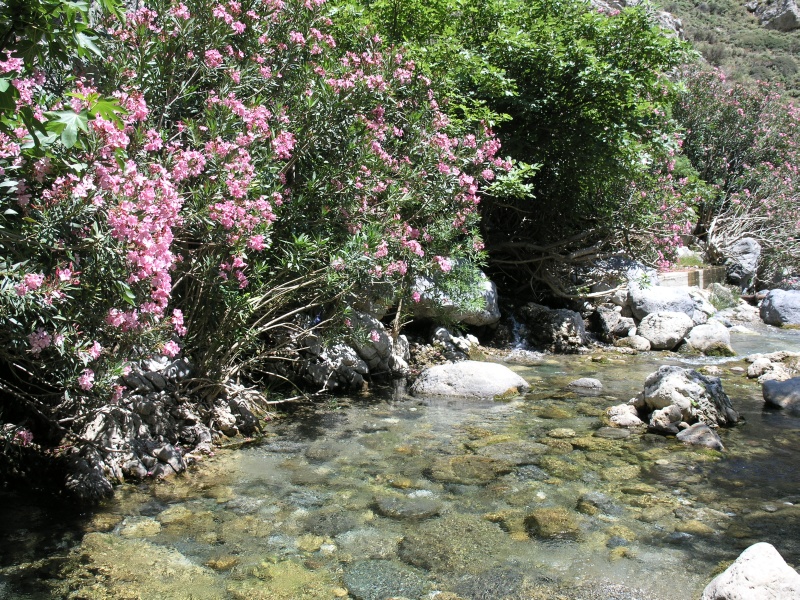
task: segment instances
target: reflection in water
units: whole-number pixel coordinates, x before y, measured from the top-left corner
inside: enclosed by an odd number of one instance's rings
[[[759,385],[728,369],[738,363],[721,363],[723,383],[745,422],[722,433],[727,453],[688,448],[661,436],[622,433],[604,428],[604,410],[637,394],[646,376],[662,364],[684,362],[686,357],[664,354],[625,356],[608,354],[602,363],[585,356],[547,356],[533,366],[511,366],[533,384],[528,396],[506,403],[411,399],[389,389],[384,397],[329,405],[276,422],[261,446],[221,453],[190,473],[159,484],[123,487],[114,501],[92,515],[65,515],[16,497],[4,496],[0,517],[0,596],[10,598],[260,598],[279,599],[429,597],[436,591],[449,592],[441,598],[598,598],[671,600],[697,598],[719,564],[734,559],[748,544],[771,541],[791,565],[800,561],[800,419],[763,409]],[[566,388],[577,377],[596,377],[605,384],[601,395],[583,397]],[[735,335],[736,349],[770,346],[760,337]],[[780,332],[779,344],[799,346],[797,332]]]

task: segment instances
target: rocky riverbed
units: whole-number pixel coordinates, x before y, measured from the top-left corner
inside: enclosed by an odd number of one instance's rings
[[[526,364],[508,364],[532,387],[523,396],[497,401],[414,398],[395,388],[370,397],[335,400],[275,422],[259,445],[220,451],[198,467],[159,483],[122,486],[114,499],[90,514],[70,514],[9,493],[0,498],[0,596],[16,600],[46,598],[254,598],[284,599],[349,598],[364,600],[437,598],[443,600],[578,598],[675,600],[699,597],[707,583],[751,544],[771,542],[791,566],[800,566],[800,420],[785,411],[765,410],[759,382],[746,376],[750,364],[740,357],[759,351],[800,350],[800,332],[764,328],[761,336],[734,332],[731,341],[740,358],[694,358],[672,353],[620,354],[612,351],[570,356],[530,354]],[[719,430],[725,452],[686,446],[672,437],[608,427],[605,410],[638,394],[648,375],[665,363],[716,370],[741,419],[734,427]],[[601,382],[601,388],[568,385],[583,376]]]

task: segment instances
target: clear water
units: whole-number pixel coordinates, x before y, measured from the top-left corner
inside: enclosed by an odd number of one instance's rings
[[[731,369],[745,362],[717,358],[726,391],[744,418],[740,425],[721,432],[726,453],[684,447],[674,440],[650,435],[613,439],[603,438],[603,410],[636,395],[647,375],[662,364],[698,362],[679,355],[653,353],[636,356],[606,354],[598,363],[589,356],[547,356],[534,366],[511,366],[533,385],[526,397],[505,403],[412,399],[396,390],[366,398],[337,401],[275,422],[261,445],[220,452],[186,475],[159,484],[121,487],[115,500],[91,514],[75,514],[15,494],[0,497],[0,597],[15,599],[62,598],[260,598],[279,599],[429,597],[476,599],[601,598],[671,600],[698,598],[711,577],[753,542],[768,541],[796,568],[800,561],[800,419],[763,409],[759,385]],[[765,329],[762,336],[734,334],[733,345],[741,353],[800,348],[800,332]],[[565,387],[577,377],[596,377],[605,384],[601,396],[580,396]]]

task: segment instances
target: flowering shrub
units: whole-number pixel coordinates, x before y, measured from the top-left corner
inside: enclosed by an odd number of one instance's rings
[[[711,253],[723,251],[725,247],[743,237],[755,237],[763,247],[760,277],[765,280],[786,269],[796,269],[800,261],[800,204],[798,198],[800,153],[800,111],[794,104],[783,99],[777,86],[761,82],[754,86],[728,82],[721,71],[705,72],[695,71],[686,74],[686,89],[673,110],[675,118],[685,131],[684,155],[705,187],[705,193],[688,202],[698,214],[696,233],[704,239]]]
[[[483,255],[477,228],[478,187],[509,167],[498,155],[499,143],[487,128],[467,132],[452,125],[440,107],[435,85],[396,49],[384,47],[378,37],[349,42],[360,51],[339,52],[319,0],[185,1],[152,0],[122,20],[108,17],[104,59],[89,76],[74,77],[63,96],[49,95],[36,75],[19,94],[52,132],[50,145],[37,145],[26,129],[0,139],[0,163],[7,177],[2,196],[2,309],[9,326],[1,332],[4,388],[54,418],[115,400],[120,392],[116,382],[131,360],[157,352],[172,357],[183,349],[212,381],[260,367],[260,358],[270,353],[275,329],[292,329],[295,314],[312,311],[322,323],[338,319],[350,293],[388,282],[389,302],[414,302],[412,284],[417,273],[457,278],[469,276]],[[10,59],[0,65],[10,73],[25,67]]]

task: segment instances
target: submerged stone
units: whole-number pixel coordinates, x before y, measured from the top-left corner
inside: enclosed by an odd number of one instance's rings
[[[525,519],[525,526],[531,536],[554,539],[571,539],[577,537],[579,530],[579,522],[575,514],[560,507],[551,507],[549,508],[541,508],[533,510]]]
[[[399,546],[399,557],[406,563],[428,570],[442,571],[452,573],[476,573],[485,570],[491,563],[492,557],[500,556],[510,548],[511,541],[498,525],[491,523],[476,515],[462,514],[452,514],[435,519],[423,521],[419,526],[405,535]]]
[[[344,583],[351,595],[358,600],[383,600],[387,598],[400,596],[411,598],[417,598],[421,596],[425,587],[425,581],[422,575],[415,569],[392,561],[382,560],[369,560],[354,563],[345,570],[343,577]]]
[[[433,498],[425,497],[416,497],[393,495],[382,495],[375,498],[375,505],[377,512],[383,516],[398,519],[425,519],[437,515],[441,510],[442,506],[441,502]]]
[[[463,455],[452,457],[443,457],[435,460],[429,472],[431,479],[442,482],[466,485],[483,485],[489,483],[498,476],[512,471],[513,466],[510,462],[474,455]]]

